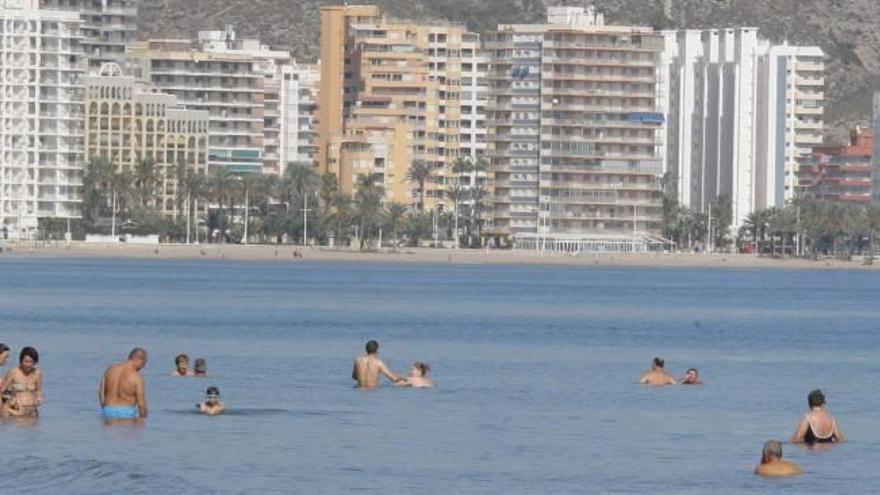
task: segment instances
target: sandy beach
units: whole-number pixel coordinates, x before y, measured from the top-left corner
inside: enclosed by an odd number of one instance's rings
[[[880,263],[865,267],[860,258],[849,261],[826,259],[815,261],[800,259],[782,259],[750,255],[653,253],[621,254],[583,254],[575,256],[568,254],[530,251],[410,248],[375,252],[282,245],[196,245],[164,244],[160,245],[98,244],[52,242],[6,246],[0,258],[117,258],[254,261],[277,261],[281,262],[316,261],[378,262],[387,263],[552,265],[581,266],[682,267],[726,268],[735,269],[817,269],[880,270]]]

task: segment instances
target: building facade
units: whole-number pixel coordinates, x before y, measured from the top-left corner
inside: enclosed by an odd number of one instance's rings
[[[798,172],[798,180],[801,196],[808,198],[831,202],[865,205],[871,204],[873,187],[872,178],[872,160],[875,143],[874,130],[857,127],[850,132],[850,143],[843,145],[814,147],[811,158],[801,162]]]
[[[662,133],[664,120],[658,95],[663,36],[648,28],[605,26],[601,15],[580,7],[549,8],[547,25],[503,25],[486,37],[485,48],[491,55],[488,152],[492,162],[493,188],[493,235],[511,239],[516,247],[573,250],[643,250],[656,241],[662,226]]]
[[[0,4],[0,134],[0,225],[8,234],[23,236],[37,228],[39,219],[80,218],[81,192],[80,170],[83,157],[83,117],[82,88],[79,79],[87,67],[80,45],[81,37],[79,30],[82,22],[76,13],[41,10],[37,0],[6,0]]]
[[[129,55],[139,77],[150,82],[165,93],[175,96],[186,108],[207,111],[209,116],[209,147],[208,164],[210,169],[225,168],[235,173],[261,173],[265,166],[264,132],[266,103],[265,76],[258,68],[258,62],[252,54],[233,51],[208,51],[189,40],[152,40],[131,44]]]
[[[320,87],[320,66],[312,64],[291,64],[282,68],[280,117],[281,121],[280,152],[282,166],[292,163],[316,165],[317,161],[317,130],[318,120],[317,104]]]
[[[733,222],[731,230],[732,236],[751,212],[760,209],[783,206],[797,186],[797,172],[800,161],[808,160],[812,147],[822,143],[823,83],[822,51],[814,47],[775,46],[760,38],[756,28],[690,30],[665,32],[663,107],[668,120],[664,169],[677,194],[680,203],[707,214],[711,202],[723,196],[730,198]]]
[[[137,29],[137,20],[139,0],[40,0],[41,5],[46,9],[78,12],[83,21],[82,28],[83,39],[82,44],[84,52],[89,61],[90,69],[97,70],[106,62],[124,63],[126,46],[134,41]]]
[[[875,138],[873,156],[872,160],[873,164],[872,179],[873,177],[873,204],[880,205],[880,140]],[[875,92],[873,99],[873,128],[876,133],[880,128],[880,92]]]
[[[328,55],[322,56],[322,104],[328,108],[319,107],[319,159],[327,158],[322,166],[339,177],[341,191],[354,194],[359,178],[369,177],[385,190],[385,200],[407,204],[419,203],[422,194],[408,178],[409,167],[416,162],[423,162],[431,168],[433,176],[425,185],[425,208],[446,207],[446,187],[454,181],[453,164],[459,156],[474,157],[484,149],[484,120],[480,114],[488,97],[485,77],[479,77],[488,69],[482,54],[478,36],[457,25],[439,24],[421,24],[380,18],[377,11],[361,11],[366,17],[347,18],[343,39],[325,43],[334,50],[343,45],[343,59],[348,61],[342,72],[331,77],[347,77],[340,94],[335,92],[333,81],[326,82]],[[326,25],[349,10],[331,7],[323,10]],[[336,122],[323,122],[324,117],[341,119]],[[333,100],[341,95],[342,103]]]
[[[761,75],[762,79],[760,97],[763,115],[758,127],[760,135],[756,167],[760,186],[757,197],[757,208],[781,207],[796,196],[799,187],[798,168],[803,161],[810,159],[813,147],[821,145],[823,141],[824,121],[824,52],[818,47],[791,46],[784,44],[771,47],[762,60]]]
[[[86,96],[85,115],[85,150],[87,159],[102,158],[115,165],[118,171],[134,172],[140,160],[151,160],[156,168],[158,180],[152,204],[158,212],[174,218],[185,213],[185,200],[179,193],[177,178],[183,175],[177,168],[181,167],[205,175],[208,167],[208,145],[209,115],[207,111],[185,109],[173,95],[165,94],[129,76],[124,76],[117,64],[107,63],[97,74],[82,78]]]

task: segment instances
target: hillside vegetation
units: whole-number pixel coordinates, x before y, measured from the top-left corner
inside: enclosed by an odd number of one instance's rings
[[[871,94],[880,87],[880,3],[876,0],[596,0],[592,3],[605,14],[608,23],[633,23],[665,28],[702,28],[746,25],[759,27],[764,35],[775,41],[789,40],[792,44],[817,44],[829,55],[827,87],[829,99],[826,118],[838,137],[848,125],[870,121]],[[276,47],[290,49],[300,60],[315,60],[319,31],[319,11],[322,6],[341,3],[333,0],[142,0],[140,20],[140,37],[193,37],[198,30],[222,28],[226,24],[233,24],[241,34],[258,37]],[[418,19],[442,19],[465,23],[476,31],[487,31],[500,23],[523,23],[543,20],[546,6],[564,3],[552,0],[385,0],[373,2],[363,1],[359,3],[377,3],[394,17]]]

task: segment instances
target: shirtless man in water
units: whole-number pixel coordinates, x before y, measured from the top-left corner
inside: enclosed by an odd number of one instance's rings
[[[379,374],[383,375],[394,383],[402,382],[404,378],[399,377],[389,370],[387,366],[378,356],[379,345],[376,341],[372,340],[366,343],[366,355],[356,358],[352,372],[352,379],[356,381],[359,388],[365,388],[370,389],[377,388],[379,384]]]
[[[665,362],[661,357],[655,357],[652,363],[652,370],[643,374],[639,381],[640,384],[655,386],[660,386],[673,385],[677,384],[677,380],[664,370]]]
[[[135,348],[130,353],[127,361],[114,365],[107,369],[100,383],[98,395],[104,418],[109,420],[118,419],[134,419],[147,417],[147,404],[145,394],[145,385],[143,377],[139,373],[147,364],[147,354],[145,350],[140,348]]]
[[[758,475],[768,477],[783,477],[800,475],[802,471],[796,464],[782,460],[782,446],[780,442],[775,440],[771,440],[766,442],[763,448],[760,464],[756,467],[755,472]]]

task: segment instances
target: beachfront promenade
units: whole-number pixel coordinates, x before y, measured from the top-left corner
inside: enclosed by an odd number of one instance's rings
[[[349,261],[353,262],[487,264],[594,266],[630,266],[637,267],[767,269],[831,269],[880,270],[880,263],[866,266],[861,258],[854,258],[850,261],[833,259],[810,260],[806,259],[761,257],[742,254],[645,253],[569,254],[563,253],[514,250],[403,248],[395,250],[364,251],[288,245],[258,245],[212,244],[193,245],[177,244],[144,245],[122,244],[90,244],[73,242],[68,245],[62,241],[8,244],[5,251],[0,257],[60,257],[183,259],[206,259],[238,261]]]

